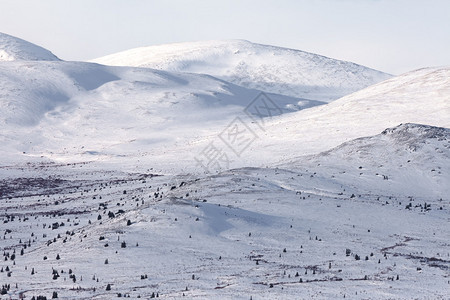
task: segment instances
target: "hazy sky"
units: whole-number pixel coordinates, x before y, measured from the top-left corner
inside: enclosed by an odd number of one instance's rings
[[[0,0],[0,32],[13,35],[45,47],[64,60],[87,60],[135,47],[175,42],[217,39],[245,39],[255,42],[293,48],[320,54],[334,58],[351,61],[384,71],[396,74],[427,66],[450,65],[450,0],[294,0],[290,1],[244,0],[162,0],[158,1],[130,0],[28,0]]]

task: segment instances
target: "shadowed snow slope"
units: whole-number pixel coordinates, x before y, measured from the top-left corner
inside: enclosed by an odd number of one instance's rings
[[[296,97],[319,100],[328,102],[389,78],[391,75],[349,62],[341,61],[314,54],[296,50],[252,43],[244,40],[218,40],[200,42],[180,43],[137,48],[96,59],[93,61],[107,65],[148,67],[165,70],[208,74],[242,86]]]
[[[69,156],[82,153],[97,154],[112,153],[104,149],[115,148],[113,154],[122,156],[130,153],[134,154],[154,149],[154,145],[159,144],[165,147],[172,147],[173,143],[182,141],[181,145],[188,144],[190,140],[207,132],[209,127],[225,124],[231,118],[239,113],[261,92],[242,87],[205,75],[181,73],[173,73],[145,68],[113,67],[81,62],[15,61],[0,63],[0,118],[2,150],[10,154],[18,153],[30,155],[47,155],[51,153],[65,153]],[[298,99],[292,97],[270,94],[271,98],[278,103],[284,113],[320,104],[323,102]],[[2,157],[8,161],[8,154]],[[126,150],[120,147],[125,144]]]
[[[59,60],[54,54],[47,50],[41,47],[21,39],[5,34],[0,32],[0,61],[30,60],[37,61],[37,60],[52,61]]]

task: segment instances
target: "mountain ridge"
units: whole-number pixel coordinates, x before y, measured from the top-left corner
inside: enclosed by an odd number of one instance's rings
[[[269,92],[302,98],[329,102],[355,91],[391,77],[391,75],[350,62],[342,61],[304,51],[268,45],[254,43],[244,40],[213,40],[195,42],[177,43],[136,48],[109,55],[92,60],[94,62],[111,65],[146,67],[166,70],[208,74],[236,84]]]
[[[44,48],[32,43],[22,39],[0,32],[0,61],[15,61],[19,60],[30,61],[60,61],[60,59],[51,52]]]

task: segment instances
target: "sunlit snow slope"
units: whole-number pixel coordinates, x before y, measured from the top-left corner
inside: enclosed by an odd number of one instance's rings
[[[208,74],[245,87],[254,88],[269,92],[303,98],[325,101],[331,101],[391,77],[390,75],[359,65],[297,50],[253,43],[243,40],[218,40],[200,42],[180,43],[137,48],[95,59],[94,62],[110,65],[147,67],[171,71],[178,71]]]
[[[378,134],[387,128],[396,126],[402,123],[415,123],[440,127],[450,128],[450,67],[441,67],[439,68],[426,68],[407,73],[370,87],[326,105],[279,117],[266,124],[265,131],[254,144],[252,150],[260,149],[265,152],[267,157],[285,157],[288,161],[293,153],[308,154],[313,154],[328,150],[342,143],[356,138]],[[284,145],[283,149],[279,148],[280,143]]]
[[[44,60],[45,61],[52,61],[59,60],[54,54],[47,50],[43,48],[29,42],[16,37],[5,34],[0,32],[0,62],[3,61],[27,60],[38,61]]]

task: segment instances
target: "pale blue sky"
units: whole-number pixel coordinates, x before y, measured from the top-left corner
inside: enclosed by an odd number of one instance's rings
[[[294,0],[290,1],[246,0],[210,1],[204,0],[163,0],[159,1],[129,0],[28,0],[0,0],[0,32],[17,36],[45,47],[61,58],[67,60],[86,60],[136,47],[175,42],[217,39],[245,39],[255,42],[299,49],[339,59],[351,61],[384,71],[396,74],[427,66],[450,65],[450,0]]]

